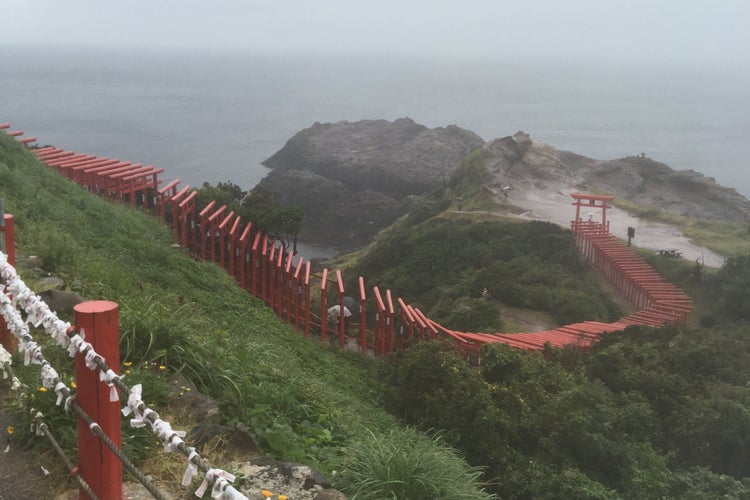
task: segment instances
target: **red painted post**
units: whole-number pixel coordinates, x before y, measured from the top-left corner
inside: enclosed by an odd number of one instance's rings
[[[344,288],[341,270],[336,270],[337,287],[339,303],[339,322],[338,326],[339,332],[339,347],[343,350],[345,347],[345,340],[347,333],[347,321],[345,313],[346,309],[345,307]]]
[[[188,196],[177,205],[179,212],[178,218],[173,218],[173,224],[179,224],[181,236],[181,245],[191,253],[197,256],[197,234],[198,230],[196,227],[194,218],[195,206],[195,199],[197,195],[197,191],[191,191]],[[190,238],[187,236],[190,232]]]
[[[327,338],[327,285],[328,269],[324,267],[323,271],[321,283],[321,311],[320,315],[321,329],[321,342],[326,344]]]
[[[375,333],[374,340],[374,344],[375,352],[379,355],[384,354],[384,334],[385,330],[384,323],[384,316],[385,306],[380,293],[379,288],[376,286],[372,288],[375,295],[375,303],[376,311],[374,333]]]
[[[258,281],[260,270],[260,240],[263,234],[259,231],[256,231],[253,243],[251,249],[252,254],[251,261],[251,283],[252,289],[251,293],[258,298],[260,293],[259,288],[259,281]]]
[[[122,466],[115,454],[104,445],[98,437],[94,435],[85,421],[78,417],[78,464],[81,474],[99,498],[118,500],[122,499]],[[120,401],[110,401],[110,387],[104,382],[99,380],[99,369],[93,371],[86,368],[83,354],[77,353],[76,358],[77,402],[82,408],[101,428],[117,447],[121,447],[121,434]],[[85,331],[86,341],[92,344],[97,353],[103,356],[110,367],[117,372],[120,366],[119,351],[119,316],[117,303],[109,301],[89,301],[74,306],[76,327]],[[83,500],[89,497],[83,490],[79,490],[79,499]]]
[[[200,257],[203,262],[207,261],[206,260],[206,243],[208,235],[207,230],[207,222],[208,214],[213,208],[217,201],[213,200],[208,203],[198,215],[199,220],[198,225],[198,230],[200,233],[198,241],[200,246]]]
[[[359,312],[359,341],[362,354],[367,352],[366,320],[366,295],[364,282],[364,278],[360,276],[358,280],[359,284],[360,297]]]
[[[284,284],[284,278],[283,259],[285,254],[283,245],[280,244],[277,250],[276,260],[274,266],[276,270],[275,278],[276,282],[275,290],[276,292],[276,306],[277,314],[280,319],[284,319],[283,304],[283,297],[285,292],[283,282]]]
[[[3,252],[8,256],[8,262],[15,267],[15,246],[14,223],[14,217],[10,214],[5,214],[4,212],[0,212],[3,216],[2,226],[0,226],[0,231],[3,235],[1,243]]]
[[[0,210],[0,215],[2,218],[0,228],[0,248],[7,256],[8,263],[15,267],[15,247],[14,224],[14,220],[12,215],[4,213],[4,210]],[[5,349],[10,353],[14,352],[17,345],[17,340],[7,327],[4,319],[0,316],[0,342]]]
[[[252,270],[252,266],[248,264],[250,256],[247,250],[252,223],[248,221],[239,239],[240,244],[239,251],[238,270],[237,275],[239,284],[243,289],[247,290],[246,266]],[[238,222],[240,219],[238,216]]]
[[[386,318],[384,335],[385,333],[385,343],[386,353],[392,353],[394,350],[394,318],[395,312],[390,289],[386,289],[386,307],[385,314]]]
[[[229,232],[228,228],[230,223],[234,217],[234,211],[231,211],[221,222],[218,226],[219,238],[219,265],[228,271],[229,266],[227,257],[232,257],[226,246],[229,242],[227,237]],[[233,272],[233,265],[232,270],[228,272],[231,276]]]
[[[239,277],[237,261],[239,254],[238,242],[239,238],[239,228],[241,221],[239,214],[235,219],[235,220],[228,234],[228,245],[227,249],[228,257],[228,267],[229,273],[237,282]]]
[[[311,310],[310,287],[310,283],[311,263],[307,260],[305,267],[304,290],[304,295],[305,305],[304,309],[305,319],[304,335],[309,338],[310,334],[310,320]]]
[[[268,299],[265,303],[277,314],[279,313],[276,307],[276,250],[277,252],[276,246],[272,240],[271,245],[271,251],[268,255]]]
[[[294,323],[295,329],[299,329],[301,310],[301,305],[303,297],[303,287],[300,280],[302,265],[304,262],[304,258],[300,256],[292,279],[292,283],[294,287],[293,297],[294,317]]]
[[[260,251],[260,255],[259,259],[260,265],[260,299],[267,305],[269,305],[267,297],[269,267],[268,244],[268,235],[263,235]]]
[[[288,252],[286,264],[283,276],[284,278],[283,286],[284,290],[284,301],[286,317],[286,323],[293,323],[292,317],[293,311],[293,297],[295,292],[294,275],[292,271],[293,254]]]

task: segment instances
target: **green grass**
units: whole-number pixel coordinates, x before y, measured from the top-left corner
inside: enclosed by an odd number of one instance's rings
[[[171,249],[171,231],[148,215],[94,197],[39,162],[19,144],[0,133],[0,197],[4,197],[6,210],[15,216],[18,257],[36,255],[44,259],[44,272],[53,273],[89,300],[109,299],[120,304],[121,358],[136,365],[155,363],[167,366],[167,373],[182,372],[201,390],[218,401],[226,424],[244,423],[250,428],[262,450],[278,459],[302,461],[318,468],[324,474],[341,469],[350,442],[362,436],[364,428],[379,433],[400,432],[398,422],[381,408],[381,388],[375,373],[376,361],[325,348],[305,338],[276,318],[272,311],[239,287],[224,271],[214,265],[197,262],[180,250]],[[60,350],[54,361],[63,364],[57,371],[71,373],[72,361]],[[30,283],[37,276],[19,267],[19,274]],[[38,368],[31,366],[25,376],[38,378]],[[434,443],[433,452],[443,454],[444,446]],[[59,431],[76,433],[72,425]],[[457,460],[454,465],[460,470],[466,465]],[[428,445],[423,452],[432,453]]]
[[[439,498],[462,500],[477,500],[495,498],[488,494],[478,494],[481,469],[467,467],[460,457],[439,437],[429,439],[415,431],[407,429],[391,431],[385,434],[377,435],[369,431],[351,444],[349,457],[339,481],[349,493],[351,500],[388,500],[392,499],[431,500]]]
[[[616,197],[613,204],[640,218],[652,220],[676,226],[694,243],[707,248],[724,256],[735,256],[750,253],[750,223],[727,222],[716,220],[702,220],[692,219],[662,210],[650,207],[644,207]]]

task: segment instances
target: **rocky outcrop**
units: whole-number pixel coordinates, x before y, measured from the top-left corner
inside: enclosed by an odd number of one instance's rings
[[[475,133],[453,126],[430,129],[405,117],[392,122],[381,120],[366,120],[355,122],[317,123],[293,136],[283,148],[262,163],[273,169],[260,184],[280,193],[283,203],[301,207],[305,214],[301,239],[313,243],[323,243],[344,248],[355,247],[367,242],[380,230],[389,225],[407,210],[410,196],[426,193],[446,180],[468,154],[484,143]]]
[[[598,191],[610,193],[641,205],[657,208],[692,218],[745,222],[750,221],[750,202],[733,188],[727,188],[716,183],[715,179],[692,170],[675,171],[666,165],[643,156],[635,156],[603,162],[586,176],[585,183]]]
[[[642,155],[604,161],[592,159],[574,153],[558,150],[549,145],[532,140],[525,134],[520,132],[513,136],[496,139],[487,143],[482,150],[486,167],[495,177],[496,188],[508,186],[519,190],[552,189],[562,190],[574,187],[584,192],[594,192],[611,194],[647,207],[651,207],[694,218],[746,222],[750,220],[750,202],[733,189],[721,186],[713,179],[691,170],[676,171],[664,164]]]

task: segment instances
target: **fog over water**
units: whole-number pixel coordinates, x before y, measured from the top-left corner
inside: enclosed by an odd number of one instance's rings
[[[680,66],[640,65],[629,68],[613,64],[502,60],[459,61],[454,59],[256,54],[245,50],[207,51],[70,48],[38,48],[6,46],[0,50],[0,121],[8,121],[38,138],[40,143],[164,167],[168,178],[178,178],[191,185],[230,180],[250,189],[267,173],[259,163],[277,151],[295,133],[317,122],[407,117],[431,127],[455,124],[473,131],[486,140],[525,130],[535,139],[594,158],[610,159],[642,152],[677,169],[695,169],[748,196],[750,192],[746,149],[750,132],[750,79],[739,71],[717,69],[711,74]]]
[[[164,167],[167,175],[192,185],[229,180],[249,189],[267,173],[258,163],[278,150],[296,132],[316,122],[409,117],[430,127],[455,124],[473,131],[486,140],[524,130],[535,139],[594,158],[610,159],[642,152],[677,169],[695,169],[749,196],[750,186],[746,148],[750,140],[750,29],[750,2],[743,0],[706,1],[638,0],[603,2],[599,0],[530,0],[526,2],[434,0],[280,0],[274,3],[257,0],[179,0],[114,2],[27,0],[0,4],[0,118],[38,137],[41,143]]]

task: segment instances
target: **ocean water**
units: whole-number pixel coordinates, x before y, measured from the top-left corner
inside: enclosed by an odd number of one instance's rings
[[[430,127],[457,124],[488,140],[524,130],[537,140],[593,158],[608,159],[643,153],[674,168],[697,170],[750,197],[747,149],[750,139],[750,75],[737,68],[702,68],[537,61],[423,60],[376,57],[345,58],[320,55],[275,55],[244,52],[153,52],[72,48],[0,46],[0,122],[6,121],[38,138],[39,143],[166,168],[164,179],[180,178],[183,186],[230,180],[249,190],[268,172],[260,163],[281,148],[292,135],[316,122],[407,117]]]

